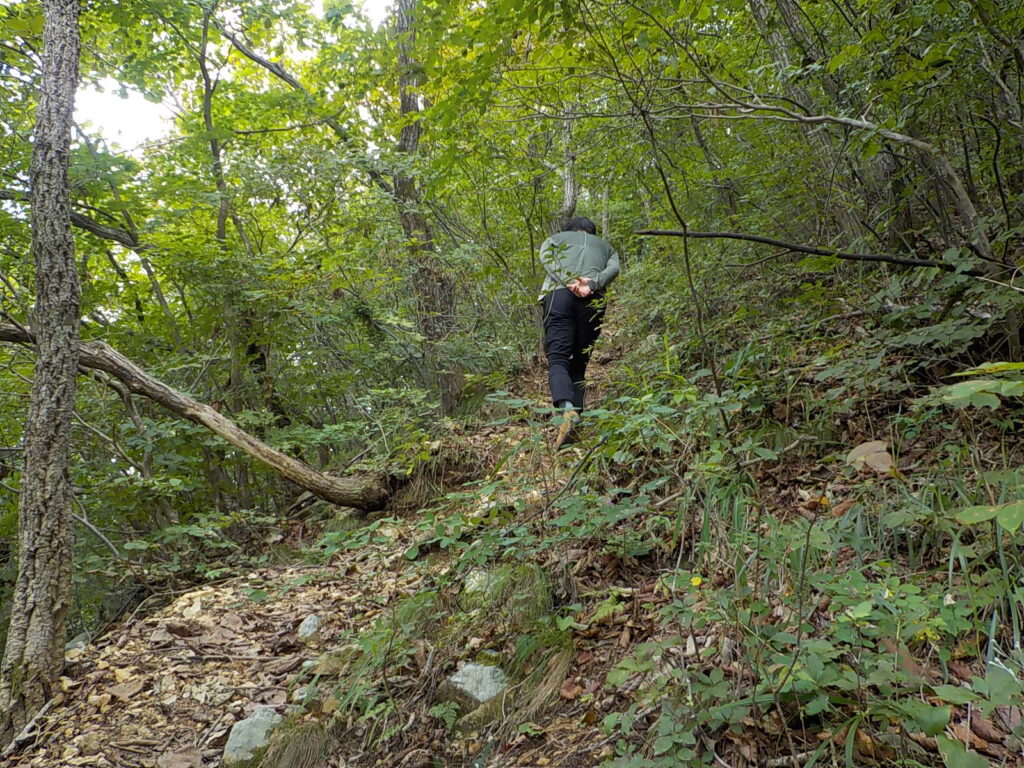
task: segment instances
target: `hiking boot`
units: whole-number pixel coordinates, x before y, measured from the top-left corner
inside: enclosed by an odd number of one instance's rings
[[[580,417],[576,410],[568,409],[559,414],[559,421],[555,438],[553,444],[553,448],[557,451],[562,447],[575,441],[575,428],[580,419]]]

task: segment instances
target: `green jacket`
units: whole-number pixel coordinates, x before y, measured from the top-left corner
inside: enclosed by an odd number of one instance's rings
[[[619,256],[611,245],[600,237],[579,231],[564,231],[549,237],[540,247],[540,260],[546,273],[541,292],[543,296],[579,277],[588,277],[593,290],[602,291],[619,274],[620,268]]]

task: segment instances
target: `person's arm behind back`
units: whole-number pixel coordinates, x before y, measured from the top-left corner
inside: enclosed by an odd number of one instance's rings
[[[604,268],[593,282],[593,289],[597,291],[605,289],[618,275],[620,271],[620,262],[618,254],[610,244],[607,244],[608,250],[608,259]]]
[[[561,271],[566,266],[563,262],[563,255],[570,246],[566,243],[556,242],[550,237],[540,247],[540,261],[548,278],[545,282],[552,287],[556,286],[563,287],[570,281],[575,278],[575,275],[565,275]]]

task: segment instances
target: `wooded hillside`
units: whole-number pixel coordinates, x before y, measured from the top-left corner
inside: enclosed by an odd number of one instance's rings
[[[250,765],[701,766],[1024,765],[1024,522],[1022,309],[1024,250],[1024,6],[1012,0],[648,0],[397,0],[379,27],[346,0],[117,0],[18,0],[0,7],[0,543],[0,753],[13,765],[221,766],[231,729],[262,704],[289,718]],[[590,374],[593,394],[573,445],[555,452],[541,338],[539,245],[571,215],[587,215],[623,258]],[[139,93],[174,109],[167,135],[132,149],[72,117],[75,88]],[[204,693],[199,737],[181,678],[168,682],[158,662],[163,654],[235,667],[228,697]],[[496,698],[473,703],[449,693],[465,665],[500,669],[508,687]],[[131,719],[161,733],[159,743],[128,741],[116,729]],[[63,725],[75,721],[110,730],[95,751]],[[292,637],[312,611],[326,623],[313,640]],[[126,695],[105,691],[135,675],[145,684]]]

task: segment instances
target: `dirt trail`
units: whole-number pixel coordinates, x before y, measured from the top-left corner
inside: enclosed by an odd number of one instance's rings
[[[425,657],[388,673],[387,687],[411,714],[407,727],[372,754],[364,749],[365,728],[351,720],[332,719],[344,692],[322,694],[312,712],[298,709],[310,699],[308,667],[325,653],[351,644],[353,635],[370,626],[403,598],[427,588],[452,591],[450,558],[410,560],[405,554],[421,536],[417,515],[381,525],[359,549],[337,551],[326,565],[269,568],[187,592],[149,616],[143,609],[85,648],[69,652],[60,694],[33,724],[33,731],[5,765],[38,768],[89,766],[97,768],[217,768],[231,727],[262,704],[301,721],[333,722],[338,741],[323,766],[476,764],[484,750],[491,751],[486,765],[593,766],[612,753],[599,723],[604,713],[623,706],[638,686],[635,679],[610,696],[603,688],[607,670],[637,642],[650,637],[656,625],[654,611],[666,598],[656,590],[656,571],[635,561],[621,560],[581,546],[551,550],[541,568],[571,582],[585,613],[612,589],[622,603],[611,615],[589,623],[575,634],[565,678],[531,730],[489,748],[479,732],[456,736],[425,713],[431,703],[422,692],[436,686],[439,668],[428,669]],[[536,423],[484,428],[463,438],[491,461],[501,461],[507,496],[533,496],[527,514],[532,526],[545,526],[544,497],[558,491],[584,453],[578,445],[553,455],[546,434],[538,435]],[[595,405],[606,390],[614,329],[609,327],[591,366]],[[537,365],[516,382],[517,393],[543,406],[546,400],[546,371]],[[302,643],[296,633],[301,622],[313,614],[323,619],[314,639]],[[500,646],[516,638],[483,637],[477,641]]]

